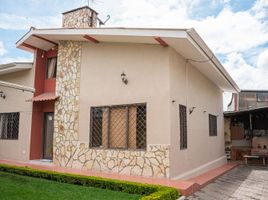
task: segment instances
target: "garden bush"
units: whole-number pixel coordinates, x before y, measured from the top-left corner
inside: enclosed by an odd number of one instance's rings
[[[4,164],[0,164],[0,171],[22,175],[40,178],[56,181],[63,183],[73,184],[94,187],[103,189],[107,189],[121,192],[125,192],[131,194],[139,194],[143,196],[140,200],[176,200],[180,195],[177,189],[169,187],[157,185],[137,183],[133,182],[126,181],[116,180],[105,178],[91,176],[87,176],[71,174],[50,171],[33,169],[32,168],[24,167],[12,166]]]

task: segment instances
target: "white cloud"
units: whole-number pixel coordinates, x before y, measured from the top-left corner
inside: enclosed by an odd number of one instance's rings
[[[225,8],[220,12],[218,16],[214,17],[209,17],[203,20],[199,21],[192,21],[196,28],[204,38],[212,49],[217,53],[224,54],[234,52],[241,52],[258,46],[264,44],[268,41],[268,29],[267,22],[263,21],[249,11],[237,12],[232,12],[229,8]]]
[[[111,14],[111,19],[108,21],[107,26],[142,27],[158,27],[189,28],[194,27],[212,50],[216,53],[226,56],[226,60],[223,64],[231,75],[241,88],[246,89],[268,89],[268,82],[266,79],[268,72],[268,50],[261,46],[268,43],[268,0],[257,0],[250,9],[241,11],[234,11],[230,5],[230,0],[211,0],[210,4],[205,0],[119,0],[115,2],[114,0],[107,0],[103,1],[99,0],[97,4],[93,4],[94,8],[99,11],[101,19],[105,19],[107,14]],[[42,27],[61,27],[61,16],[46,16],[42,17],[38,16],[25,17],[16,15],[12,15],[4,13],[0,14],[0,28],[11,29],[27,29],[31,26]],[[198,12],[200,7],[215,8],[224,7],[216,15],[212,15],[205,18],[192,18]]]
[[[241,89],[268,89],[268,83],[267,79],[268,75],[268,49],[266,49],[259,55],[257,61],[257,65],[255,66],[248,64],[240,53],[232,53],[227,56],[227,60],[224,64],[224,65],[230,73],[231,75],[236,81]]]
[[[54,16],[31,16],[29,17],[16,15],[14,14],[0,13],[0,28],[5,29],[17,30],[24,29],[28,29],[32,26],[39,28],[45,28],[56,27],[60,27],[61,25],[61,17],[60,15]]]
[[[138,0],[134,1],[127,0],[121,1],[115,5],[109,4],[109,0],[107,0],[111,11],[112,17],[108,24],[112,26],[143,27],[161,27],[184,28],[194,27],[212,50],[217,54],[226,55],[226,62],[224,64],[228,71],[241,88],[248,89],[268,89],[268,81],[266,81],[268,73],[267,57],[268,52],[259,47],[268,43],[268,23],[265,18],[268,14],[268,0],[257,0],[251,9],[240,11],[233,11],[229,4],[229,0],[211,1],[211,5],[205,5],[209,7],[214,3],[223,4],[223,9],[217,15],[208,17],[201,19],[193,19],[190,14],[199,6],[204,6],[202,0],[188,1],[184,0],[180,1],[171,0],[167,1]],[[245,52],[251,55],[245,59]]]
[[[201,20],[192,19],[190,13],[194,12],[196,7],[203,6],[201,1],[188,1],[184,0],[180,1],[171,0],[167,1],[135,0],[137,1],[123,0],[115,6],[117,7],[110,10],[112,17],[108,24],[110,26],[142,27],[161,27],[184,28],[189,28],[194,27],[205,40],[214,52],[224,54],[235,52],[239,52],[251,49],[268,42],[268,25],[267,21],[263,20],[264,14],[260,15],[260,13],[267,13],[267,1],[257,1],[253,8],[245,11],[235,12],[227,5],[228,1],[218,1],[218,3],[224,3],[225,7],[215,16],[210,16]],[[212,6],[213,0],[211,4],[206,6]],[[115,5],[108,5],[114,7]]]
[[[259,56],[257,62],[257,67],[261,69],[266,70],[268,71],[268,49],[264,50]]]
[[[3,42],[1,40],[0,43],[0,56],[4,55],[7,51],[4,46]]]

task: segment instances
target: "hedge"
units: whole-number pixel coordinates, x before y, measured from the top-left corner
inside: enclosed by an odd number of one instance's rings
[[[0,171],[5,172],[12,173],[34,177],[46,179],[63,183],[66,183],[80,185],[112,190],[114,191],[125,192],[131,194],[137,194],[142,195],[141,200],[176,200],[180,195],[177,189],[169,187],[157,185],[148,184],[144,184],[126,181],[109,179],[105,178],[91,176],[87,176],[71,174],[57,172],[44,170],[39,170],[26,167],[11,166],[4,164],[0,164]]]

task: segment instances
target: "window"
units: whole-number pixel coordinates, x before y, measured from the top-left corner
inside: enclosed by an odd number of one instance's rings
[[[0,113],[0,139],[18,139],[19,125],[19,114],[18,112],[16,113]]]
[[[46,77],[47,79],[51,78],[55,78],[56,77],[56,73],[57,69],[56,71],[57,63],[57,57],[51,57],[53,58],[48,58],[47,60],[47,64]]]
[[[268,102],[268,93],[267,92],[263,92],[261,93],[257,93],[257,101],[260,102]]]
[[[146,149],[146,104],[134,104],[132,105],[104,106],[102,107],[92,107],[91,110],[90,140],[90,146],[93,147],[107,148],[118,149]]]
[[[216,116],[209,114],[209,136],[217,136],[217,116]]]
[[[180,128],[180,149],[187,149],[187,110],[186,106],[182,105],[179,105],[179,112]]]

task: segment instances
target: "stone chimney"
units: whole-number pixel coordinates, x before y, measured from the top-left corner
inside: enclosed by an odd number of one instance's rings
[[[98,14],[96,11],[87,6],[85,6],[75,9],[62,13],[63,17],[62,18],[62,27],[65,28],[93,28],[98,26],[99,25]]]

